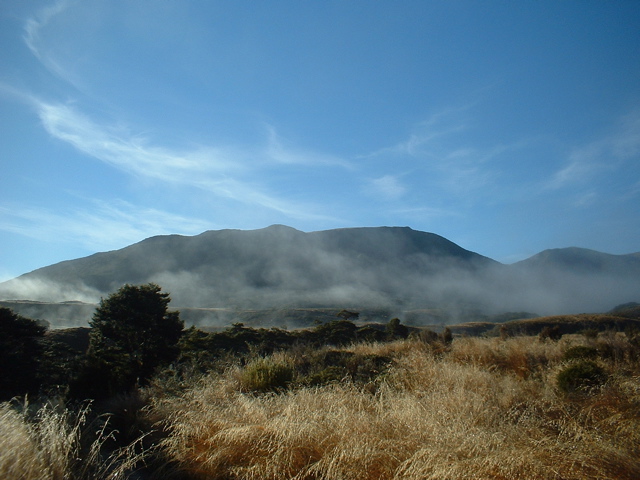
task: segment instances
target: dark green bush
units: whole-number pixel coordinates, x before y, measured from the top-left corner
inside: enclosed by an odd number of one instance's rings
[[[569,348],[564,352],[563,357],[564,360],[594,359],[598,357],[598,352],[597,348],[589,346],[578,345]]]
[[[177,311],[169,311],[168,306],[171,300],[168,293],[163,293],[158,285],[151,283],[144,285],[125,285],[105,299],[102,299],[90,322],[91,329],[89,349],[84,367],[71,386],[70,393],[71,397],[82,400],[86,398],[99,399],[127,392],[138,384],[144,384],[155,374],[159,367],[167,366],[176,359],[180,352],[178,343],[183,332],[184,325]]]
[[[558,374],[557,379],[558,388],[565,393],[571,393],[588,392],[593,389],[603,385],[607,379],[607,374],[603,368],[593,361],[589,360],[582,360],[572,364],[565,368]]]
[[[319,325],[314,329],[313,334],[316,345],[336,345],[334,346],[346,345],[357,341],[357,327],[353,322],[346,320],[337,320]]]
[[[358,383],[367,383],[372,381],[387,370],[392,361],[389,357],[372,354],[358,354],[347,351],[328,349],[312,351],[305,355],[303,360],[296,365],[301,385],[320,385],[340,381],[346,379]]]

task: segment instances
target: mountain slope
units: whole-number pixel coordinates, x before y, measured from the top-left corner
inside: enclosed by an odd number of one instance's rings
[[[170,293],[175,307],[231,309],[275,309],[305,307],[368,308],[391,307],[400,314],[409,309],[442,309],[462,315],[469,311],[495,313],[510,311],[533,311],[543,314],[552,314],[606,311],[616,305],[640,300],[640,258],[637,254],[613,255],[577,248],[548,250],[513,265],[505,265],[463,248],[438,235],[400,227],[349,228],[305,233],[280,224],[251,231],[231,230],[208,231],[196,236],[173,235],[152,237],[122,249],[64,262],[39,269],[0,285],[0,299],[95,302],[125,284],[157,283]]]
[[[195,307],[232,306],[271,306],[275,304],[314,305],[336,304],[349,301],[383,303],[396,302],[399,298],[412,300],[416,295],[415,289],[426,291],[425,279],[437,276],[470,276],[489,267],[500,267],[497,262],[464,249],[438,235],[415,231],[409,228],[387,227],[343,229],[306,233],[285,226],[276,225],[263,229],[250,231],[230,230],[210,231],[191,237],[173,235],[153,237],[117,251],[101,253],[35,270],[1,286],[5,298],[10,290],[22,284],[39,283],[56,286],[55,293],[59,295],[61,290],[91,292],[98,296],[114,290],[123,284],[155,281],[171,292],[175,304]],[[53,300],[53,298],[31,298],[38,300]]]

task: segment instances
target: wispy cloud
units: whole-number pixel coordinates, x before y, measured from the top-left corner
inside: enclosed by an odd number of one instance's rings
[[[368,185],[376,195],[381,195],[386,198],[391,199],[395,199],[399,198],[405,194],[407,190],[407,188],[401,181],[398,175],[385,175],[377,178],[371,179]]]
[[[507,152],[523,148],[527,142],[521,141],[487,147],[474,145],[463,134],[472,128],[467,113],[469,107],[448,109],[430,116],[427,120],[420,122],[406,138],[389,147],[381,149],[360,157],[377,164],[378,168],[387,168],[389,173],[379,177],[371,184],[378,187],[381,193],[398,196],[407,192],[410,186],[399,185],[396,172],[399,165],[409,165],[414,174],[421,176],[433,187],[454,195],[458,198],[474,198],[480,190],[485,197],[487,190],[500,176],[500,170],[492,164],[494,160]],[[384,167],[378,164],[384,161]]]
[[[40,103],[38,113],[45,129],[52,136],[68,143],[83,153],[129,172],[166,181],[189,181],[192,175],[200,175],[205,173],[237,171],[242,164],[233,160],[230,154],[222,149],[204,148],[186,152],[180,152],[150,145],[144,139],[117,128],[98,124],[69,105]]]
[[[555,190],[563,188],[567,186],[582,183],[592,178],[593,174],[604,166],[596,161],[583,155],[584,151],[571,155],[569,164],[557,171],[547,183],[547,188]]]
[[[348,169],[352,169],[353,165],[345,159],[338,156],[296,148],[286,145],[282,138],[277,134],[276,129],[272,126],[267,126],[268,138],[267,146],[264,150],[267,158],[277,163],[288,165],[319,166],[323,167],[332,166],[342,167]]]
[[[560,189],[577,185],[586,184],[592,181],[598,181],[598,175],[604,172],[616,170],[623,167],[628,160],[636,158],[640,155],[640,110],[635,110],[620,119],[613,132],[585,145],[575,147],[568,156],[566,165],[555,172],[546,184],[547,189]]]
[[[39,10],[35,15],[27,20],[24,27],[24,41],[33,54],[40,59],[41,55],[38,43],[40,40],[40,32],[53,18],[61,13],[69,7],[69,1],[65,0],[58,0],[52,4]]]
[[[65,12],[74,3],[70,0],[58,0],[52,4],[39,10],[35,15],[25,21],[23,38],[25,43],[34,56],[39,60],[42,65],[55,75],[77,88],[79,88],[81,83],[69,69],[65,67],[47,50],[41,34],[55,17]]]
[[[444,217],[459,217],[463,215],[457,210],[428,206],[416,206],[418,207],[394,208],[390,213],[422,222],[436,219]]]
[[[252,150],[229,147],[200,147],[190,150],[180,151],[153,145],[145,138],[129,133],[126,129],[100,124],[68,105],[39,102],[37,106],[38,113],[45,129],[50,135],[71,145],[82,153],[111,165],[130,174],[176,184],[197,188],[212,194],[244,203],[255,204],[271,209],[295,218],[318,219],[328,219],[304,208],[298,203],[293,203],[266,192],[259,178],[262,165],[255,159],[267,155],[258,148]],[[283,148],[280,154],[291,156]]]
[[[363,158],[369,158],[395,156],[421,157],[433,155],[437,155],[440,149],[437,140],[442,140],[452,135],[463,132],[467,127],[466,121],[460,117],[461,112],[465,111],[468,107],[447,109],[432,115],[427,119],[418,123],[408,137],[391,146],[380,149],[361,156]]]
[[[16,205],[8,205],[0,206],[0,229],[6,231],[38,239],[46,238],[61,242],[72,240],[93,251],[120,248],[148,237],[156,235],[174,233],[190,235],[200,233],[210,227],[210,223],[200,219],[181,216],[151,208],[138,207],[123,201],[110,202],[92,201],[88,208],[65,211],[54,211],[49,209]]]

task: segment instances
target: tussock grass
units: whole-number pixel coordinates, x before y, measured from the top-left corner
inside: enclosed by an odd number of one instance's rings
[[[179,397],[168,397],[156,402],[155,413],[166,419],[171,433],[163,442],[163,449],[194,478],[273,479],[402,479],[527,479],[640,478],[640,380],[633,376],[613,377],[599,390],[579,399],[568,397],[556,389],[555,376],[563,368],[562,353],[573,341],[539,342],[534,337],[506,339],[457,339],[446,352],[416,340],[347,347],[355,353],[391,356],[394,364],[379,383],[375,392],[349,382],[291,390],[277,394],[245,394],[231,375],[212,376],[199,382]]]
[[[141,394],[145,404],[133,412],[129,407],[140,404],[136,398],[115,399],[127,407],[113,405],[112,421],[152,427],[162,434],[145,439],[157,443],[151,455],[170,466],[172,479],[347,479],[358,480],[381,479],[640,479],[640,347],[636,337],[610,333],[592,337],[566,335],[559,341],[541,341],[536,337],[482,338],[457,338],[450,344],[417,338],[386,343],[357,344],[339,348],[297,349],[242,361],[226,361],[208,375],[196,374],[191,380],[180,374],[158,376]],[[76,411],[49,403],[39,408],[0,403],[0,478],[33,480],[48,479],[125,479],[149,457],[139,441],[117,450],[104,423],[92,422],[88,405]],[[574,353],[584,350],[606,375],[601,382],[575,392],[561,388],[562,373],[584,358]],[[307,382],[309,375],[324,371],[331,360],[340,363],[342,375],[320,385]],[[169,478],[160,470],[147,478]]]
[[[138,447],[138,442],[105,455],[101,450],[103,445],[111,437],[106,431],[104,423],[94,432],[86,422],[90,413],[88,404],[75,412],[58,405],[46,404],[33,412],[28,404],[18,405],[7,403],[0,404],[0,478],[7,480],[87,480],[92,479],[117,480],[126,478],[143,459],[145,455]]]

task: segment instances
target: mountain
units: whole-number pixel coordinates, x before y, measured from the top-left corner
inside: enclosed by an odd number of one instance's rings
[[[438,235],[394,227],[340,229],[306,233],[279,224],[263,229],[250,231],[232,230],[209,231],[192,237],[174,235],[153,237],[120,250],[102,253],[41,268],[0,286],[0,291],[18,290],[21,285],[41,285],[39,299],[31,295],[30,300],[85,300],[93,294],[94,298],[115,290],[125,283],[141,283],[153,281],[171,291],[174,303],[191,307],[266,306],[276,304],[317,304],[380,299],[380,294],[406,296],[412,282],[446,272],[458,271],[471,273],[498,263],[464,249]],[[81,298],[68,298],[75,291]]]
[[[126,283],[137,284],[155,281],[171,294],[173,306],[183,309],[213,309],[384,308],[399,312],[432,309],[465,312],[535,311],[542,313],[569,313],[573,311],[604,311],[615,305],[640,299],[640,255],[611,255],[578,248],[549,250],[513,265],[505,265],[465,249],[438,235],[400,227],[347,228],[306,233],[279,224],[263,229],[247,231],[235,230],[208,231],[196,236],[156,236],[122,249],[63,262],[36,270],[0,285],[0,299],[23,299],[48,302],[79,301],[94,303]]]
[[[577,247],[559,249],[552,249],[546,250],[516,264],[520,268],[541,270],[569,270],[577,273],[589,275],[609,273],[613,275],[632,275],[637,274],[640,268],[640,253],[635,253],[624,255],[614,255]]]

